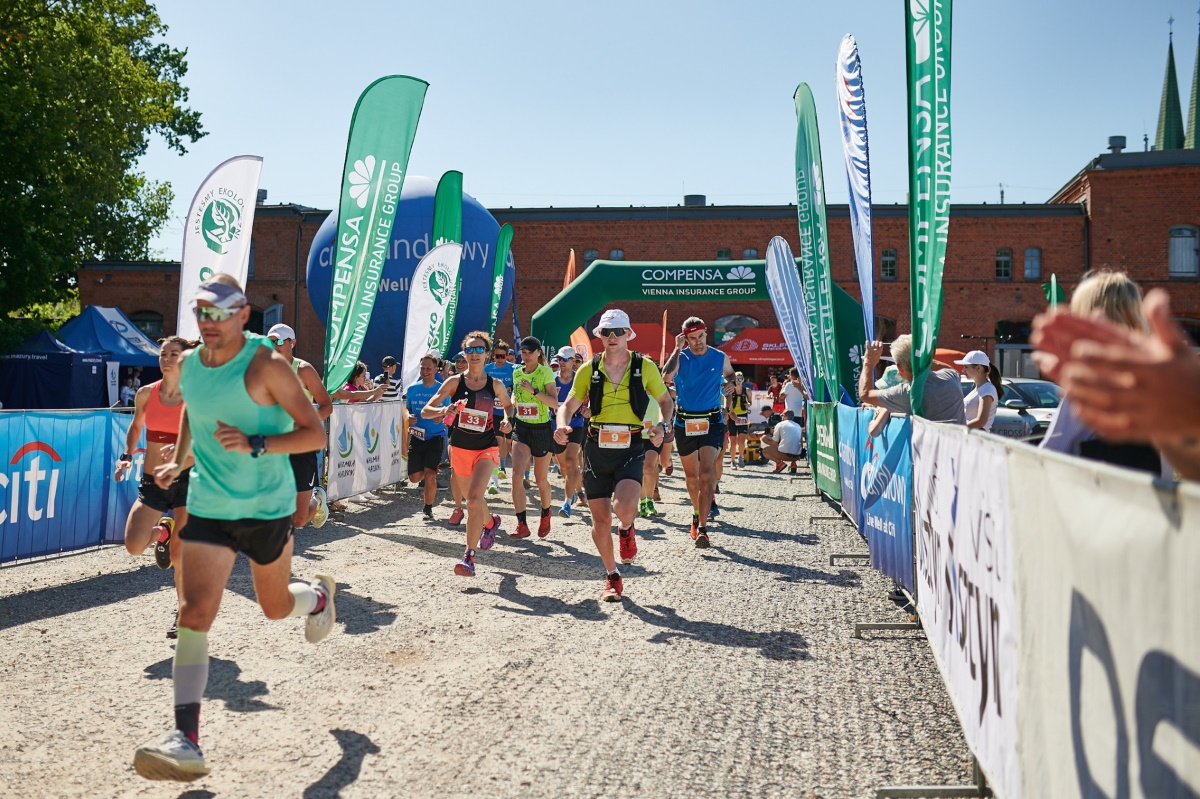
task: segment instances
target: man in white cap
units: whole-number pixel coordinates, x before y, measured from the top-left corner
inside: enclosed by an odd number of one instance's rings
[[[300,529],[311,521],[316,529],[322,527],[328,519],[328,501],[319,475],[317,451],[289,455],[296,486],[296,511],[293,517],[293,526]],[[315,404],[319,418],[323,421],[332,414],[333,403],[315,368],[308,362],[295,356],[296,334],[289,325],[277,324],[268,329],[268,338],[273,342],[277,352],[290,363],[292,369],[297,375],[309,400]]]
[[[611,537],[612,514],[617,514],[621,563],[631,564],[637,552],[634,524],[637,514],[644,464],[645,440],[662,443],[663,425],[647,425],[644,421],[650,399],[657,401],[663,419],[670,419],[674,406],[658,368],[648,359],[630,351],[628,344],[635,336],[627,313],[616,309],[605,311],[593,333],[603,341],[603,351],[577,371],[569,398],[559,406],[555,439],[560,446],[569,443],[572,417],[586,399],[591,407],[583,453],[583,486],[592,517],[592,536],[606,571],[606,584],[600,598],[604,601],[621,601],[624,586],[614,555]]]
[[[203,343],[183,357],[179,387],[186,405],[173,460],[155,468],[155,480],[164,490],[178,476],[189,455],[196,459],[188,490],[189,519],[179,532],[182,547],[181,600],[173,671],[175,730],[135,750],[134,769],[146,779],[192,781],[210,773],[198,743],[200,706],[209,672],[208,635],[239,552],[247,553],[257,600],[267,618],[305,617],[305,638],[314,644],[329,634],[335,621],[334,598],[337,583],[328,575],[316,574],[311,583],[291,583],[292,515],[295,510],[294,480],[286,455],[320,449],[326,441],[322,423],[291,367],[264,336],[243,331],[252,309],[234,277],[221,273],[198,286],[195,311]]]

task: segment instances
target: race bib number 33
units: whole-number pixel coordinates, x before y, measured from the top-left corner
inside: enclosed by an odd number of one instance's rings
[[[488,416],[487,412],[470,409],[463,409],[459,414],[458,424],[461,429],[471,432],[480,433],[486,431],[488,420]]]

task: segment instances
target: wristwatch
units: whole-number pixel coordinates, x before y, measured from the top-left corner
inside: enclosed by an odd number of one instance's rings
[[[248,437],[248,442],[251,448],[251,456],[255,458],[267,451],[266,437],[262,435],[254,435]]]
[[[119,455],[118,460],[120,462],[131,462],[131,455],[127,452],[126,452]]]

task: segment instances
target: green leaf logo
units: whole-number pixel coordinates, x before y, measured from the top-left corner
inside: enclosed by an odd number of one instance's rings
[[[241,209],[234,202],[217,198],[208,204],[203,213],[201,227],[204,240],[209,249],[221,255],[226,254],[228,245],[238,238],[242,232]]]
[[[376,161],[374,155],[369,155],[364,159],[354,161],[354,170],[349,177],[351,198],[355,200],[360,208],[365,208],[368,201],[369,189]]]
[[[912,21],[912,33],[915,45],[915,63],[922,64],[929,58],[931,47],[932,20],[928,6],[932,0],[910,0],[910,13]]]
[[[428,285],[430,292],[437,302],[442,305],[446,304],[451,289],[449,276],[447,272],[443,270],[438,269],[431,272]]]

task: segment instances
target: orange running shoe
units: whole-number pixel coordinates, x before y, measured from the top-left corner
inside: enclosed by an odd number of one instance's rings
[[[617,571],[607,575],[605,587],[601,595],[601,601],[618,602],[622,600],[623,594],[623,582],[621,576]]]
[[[548,515],[543,515],[540,520],[537,533],[539,538],[545,538],[550,534],[551,528],[551,517]]]
[[[626,565],[631,564],[636,556],[637,549],[634,526],[632,523],[627,530],[622,530],[618,527],[619,551],[621,562]]]
[[[531,530],[525,522],[518,522],[515,531],[509,535],[512,538],[516,538],[520,539],[529,537],[531,534]]]

